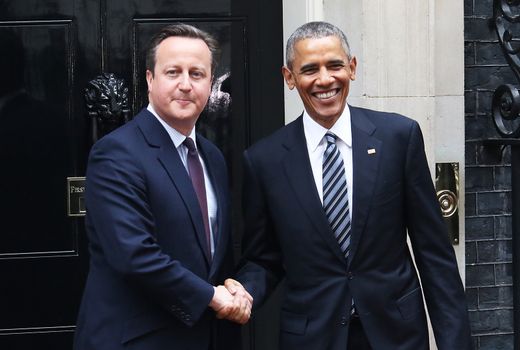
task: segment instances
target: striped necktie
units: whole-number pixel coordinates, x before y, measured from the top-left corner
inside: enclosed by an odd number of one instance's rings
[[[348,259],[350,251],[351,231],[351,224],[348,197],[348,191],[344,165],[342,156],[336,144],[337,136],[328,131],[325,136],[327,143],[323,158],[323,205],[326,214],[335,236],[346,259]]]

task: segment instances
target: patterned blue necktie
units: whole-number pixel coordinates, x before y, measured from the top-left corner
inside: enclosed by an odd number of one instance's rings
[[[346,259],[348,259],[350,251],[351,231],[351,224],[348,197],[348,191],[344,165],[342,157],[336,143],[337,136],[328,131],[325,136],[327,143],[323,158],[323,206],[335,236]]]

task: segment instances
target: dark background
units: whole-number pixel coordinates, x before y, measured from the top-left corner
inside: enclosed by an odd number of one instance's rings
[[[466,187],[466,283],[474,348],[478,350],[490,350],[513,349],[513,313],[511,219],[511,181],[510,150],[509,146],[503,150],[503,159],[490,159],[486,156],[487,150],[482,141],[500,137],[494,127],[491,115],[491,102],[493,93],[498,86],[505,83],[519,85],[503,54],[492,22],[493,16],[493,0],[464,0],[465,29],[465,79]]]

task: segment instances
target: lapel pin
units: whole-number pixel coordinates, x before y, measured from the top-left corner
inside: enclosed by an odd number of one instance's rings
[[[368,148],[367,153],[370,155],[372,155],[376,153],[376,150],[373,148],[369,149]]]

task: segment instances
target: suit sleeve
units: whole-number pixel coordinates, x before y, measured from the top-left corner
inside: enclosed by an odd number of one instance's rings
[[[132,287],[147,295],[160,304],[187,325],[193,325],[206,309],[214,293],[212,286],[162,251],[154,235],[155,228],[154,217],[147,196],[147,186],[143,171],[130,150],[122,143],[106,137],[94,146],[89,159],[86,189],[87,223],[89,230],[92,250],[101,251],[99,255],[93,253],[92,259],[105,259],[109,267]],[[171,230],[181,230],[183,228],[175,227]]]
[[[247,150],[244,154],[244,171],[243,200],[244,234],[242,242],[242,257],[237,278],[254,298],[254,307],[260,306],[270,294],[284,275],[282,265],[280,248],[277,241],[272,222],[270,218],[268,204],[261,184],[257,175],[260,170],[255,168]]]
[[[421,281],[438,348],[442,350],[457,349],[470,349],[471,345],[467,307],[462,283],[458,271],[457,264],[453,249],[449,241],[446,226],[442,217],[431,178],[424,149],[423,138],[418,124],[414,122],[411,128],[406,161],[406,211],[408,231]]]

